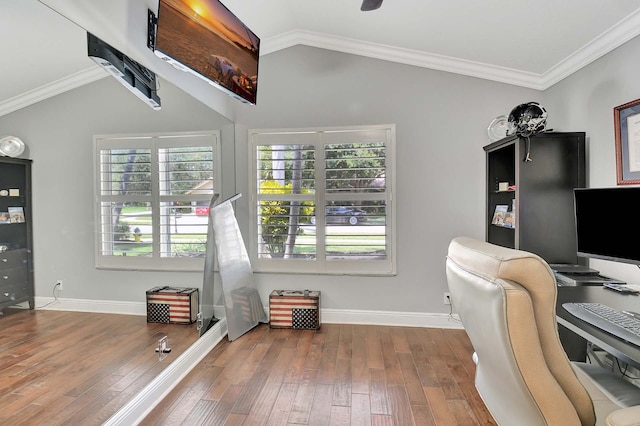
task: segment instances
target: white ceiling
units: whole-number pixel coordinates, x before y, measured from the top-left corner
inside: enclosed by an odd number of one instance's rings
[[[379,10],[361,13],[359,0],[223,0],[224,4],[261,38],[261,54],[265,55],[294,45],[301,44],[468,75],[538,89],[545,89],[640,33],[640,0],[448,0],[385,0]],[[86,57],[86,32],[36,0],[0,0],[0,115],[1,115],[107,75]]]

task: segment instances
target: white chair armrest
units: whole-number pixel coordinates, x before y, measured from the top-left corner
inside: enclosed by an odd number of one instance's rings
[[[606,420],[606,426],[640,426],[640,406],[634,406],[614,411],[609,414]]]

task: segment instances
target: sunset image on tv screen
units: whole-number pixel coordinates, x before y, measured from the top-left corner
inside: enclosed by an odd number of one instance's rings
[[[260,39],[231,12],[223,4],[216,0],[160,0],[159,6],[155,49],[179,62],[207,79],[224,87],[251,103],[256,103],[259,50]]]

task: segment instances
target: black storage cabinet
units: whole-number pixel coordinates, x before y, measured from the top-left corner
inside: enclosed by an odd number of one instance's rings
[[[6,221],[6,215],[0,225],[0,310],[24,302],[28,302],[30,310],[34,308],[34,287],[31,194],[31,160],[4,157],[0,157],[0,213],[8,213],[11,208],[22,208],[23,215],[14,216],[14,220]]]
[[[486,240],[497,245],[528,251],[539,255],[549,263],[579,264],[577,255],[573,198],[573,189],[586,187],[585,159],[585,132],[547,132],[530,137],[529,141],[525,138],[512,135],[485,146],[486,160]],[[496,205],[507,205],[509,210],[515,212],[515,227],[511,228],[492,224]],[[500,188],[500,182],[516,187],[505,190]],[[524,161],[529,146],[531,161]]]

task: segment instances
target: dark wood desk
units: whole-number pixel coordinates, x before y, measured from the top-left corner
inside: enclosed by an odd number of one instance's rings
[[[640,347],[630,344],[583,321],[575,317],[562,308],[562,303],[573,302],[594,302],[604,304],[618,310],[626,310],[640,313],[640,295],[633,295],[621,294],[614,291],[605,289],[600,286],[579,286],[577,287],[558,287],[556,310],[556,315],[558,323],[585,339],[593,343],[623,361],[640,368]]]

